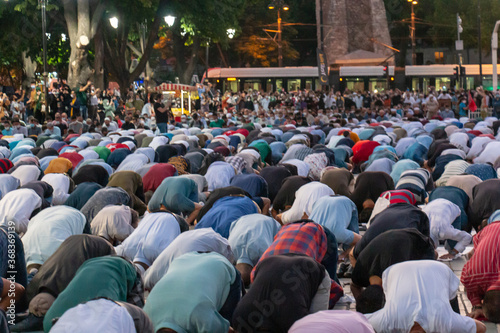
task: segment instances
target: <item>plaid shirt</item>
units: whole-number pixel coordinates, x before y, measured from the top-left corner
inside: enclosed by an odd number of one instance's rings
[[[269,247],[260,258],[259,262],[271,256],[289,253],[303,254],[315,259],[316,261],[321,262],[326,255],[328,243],[326,234],[322,226],[313,222],[302,222],[300,223],[294,223],[286,225],[278,232],[273,243]],[[343,288],[332,279],[330,294],[330,308],[332,308],[343,295]],[[251,280],[253,283],[257,263],[251,274]]]
[[[498,245],[498,240],[500,237],[500,221],[490,224],[473,237],[474,249],[474,254],[464,267],[461,276],[461,281],[466,290],[467,296],[473,306],[481,305],[481,301],[488,290],[500,290],[500,248]]]

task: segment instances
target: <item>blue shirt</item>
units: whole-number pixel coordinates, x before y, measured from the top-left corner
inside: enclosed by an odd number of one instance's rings
[[[206,228],[211,228],[225,238],[229,238],[229,232],[231,224],[234,221],[245,215],[258,213],[256,204],[248,197],[239,197],[227,196],[229,197],[224,197],[216,201],[212,208],[206,213],[196,226],[195,229]]]
[[[52,135],[61,136],[61,131],[59,127],[55,126],[54,126],[52,130],[47,129],[44,133],[45,134],[50,136]]]

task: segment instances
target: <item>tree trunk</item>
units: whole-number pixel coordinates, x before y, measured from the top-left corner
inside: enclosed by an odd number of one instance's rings
[[[35,73],[37,67],[37,63],[34,61],[32,61],[31,57],[27,56],[27,52],[23,52],[22,55],[23,61],[24,67],[23,65],[25,76],[25,78],[23,82],[23,87],[28,88],[31,84],[35,82],[35,77],[34,73]]]
[[[98,88],[102,90],[106,88],[104,84],[104,49],[103,40],[102,36],[103,32],[101,27],[99,27],[94,38],[95,59],[94,60],[94,85]]]

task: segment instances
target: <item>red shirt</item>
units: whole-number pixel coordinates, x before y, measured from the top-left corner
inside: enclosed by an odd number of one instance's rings
[[[500,244],[498,240],[500,239],[500,221],[490,224],[473,237],[474,249],[474,253],[472,257],[466,264],[463,269],[461,277],[461,281],[465,288],[467,295],[473,306],[477,306],[481,305],[481,301],[488,290],[500,290]]]

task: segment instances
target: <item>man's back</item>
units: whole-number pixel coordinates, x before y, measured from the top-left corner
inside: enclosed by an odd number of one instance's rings
[[[399,263],[394,265],[385,270],[382,277],[384,292],[386,296],[386,303],[383,309],[371,314],[366,315],[376,332],[408,332],[417,322],[427,333],[445,333],[476,332],[476,325],[473,319],[454,313],[449,302],[455,297],[459,286],[459,281],[450,268],[444,264],[433,260],[421,260]]]

